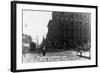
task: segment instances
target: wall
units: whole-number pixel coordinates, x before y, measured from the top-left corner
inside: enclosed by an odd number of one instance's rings
[[[11,73],[10,70],[10,52],[11,54],[10,50],[11,52],[10,47],[10,33],[11,35],[10,31],[11,27],[10,29],[10,20],[11,22],[10,17],[10,1],[12,0],[1,0],[0,3],[0,26],[1,24],[0,31],[0,35],[1,33],[0,38],[0,73]],[[98,7],[99,9],[100,7],[100,0],[34,0],[32,1],[43,2],[49,2],[60,3],[75,4],[94,5],[98,5]],[[100,67],[99,67],[97,68],[90,68],[78,69],[74,69],[60,70],[45,71],[43,71],[33,72],[36,73],[99,73],[100,71]],[[98,28],[99,28],[98,31],[100,31],[100,25],[98,25]],[[98,15],[98,21],[100,18],[100,14]],[[98,50],[100,52],[100,46],[98,48]],[[100,33],[99,32],[98,37],[100,37]],[[25,72],[28,73],[34,73],[32,72]],[[99,12],[97,13],[100,13],[100,10],[100,9],[98,10]],[[100,57],[99,58],[98,62],[99,61],[100,63]],[[100,22],[99,20],[98,24],[100,23]],[[100,40],[98,43],[99,44],[100,42]],[[99,53],[99,57],[100,55],[100,53]],[[99,41],[100,39],[98,39]],[[100,64],[98,65],[100,66]]]

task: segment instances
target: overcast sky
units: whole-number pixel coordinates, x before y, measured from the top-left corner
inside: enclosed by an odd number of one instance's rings
[[[31,35],[32,39],[32,41],[36,42],[38,36],[39,45],[43,39],[43,35],[45,38],[48,30],[47,26],[49,21],[52,17],[51,12],[37,11],[23,11],[23,33],[26,34]]]

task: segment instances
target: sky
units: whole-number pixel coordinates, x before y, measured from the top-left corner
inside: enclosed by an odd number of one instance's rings
[[[36,11],[28,11],[24,10],[23,13],[23,34],[26,34],[31,36],[32,37],[32,41],[36,42],[37,44],[37,37],[38,39],[38,40],[39,45],[42,41],[43,39],[43,35],[46,39],[46,35],[48,31],[48,30],[47,26],[50,19],[52,19],[52,14],[51,16],[52,12]]]

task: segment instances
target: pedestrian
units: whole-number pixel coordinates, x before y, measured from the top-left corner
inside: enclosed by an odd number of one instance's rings
[[[80,50],[80,56],[82,56],[82,50]]]
[[[46,54],[45,49],[45,45],[43,48],[43,56],[47,55]]]

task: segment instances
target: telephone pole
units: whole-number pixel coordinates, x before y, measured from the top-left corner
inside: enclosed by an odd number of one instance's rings
[[[37,39],[36,37],[37,41],[36,48],[38,48],[39,44],[38,37],[37,35]]]

